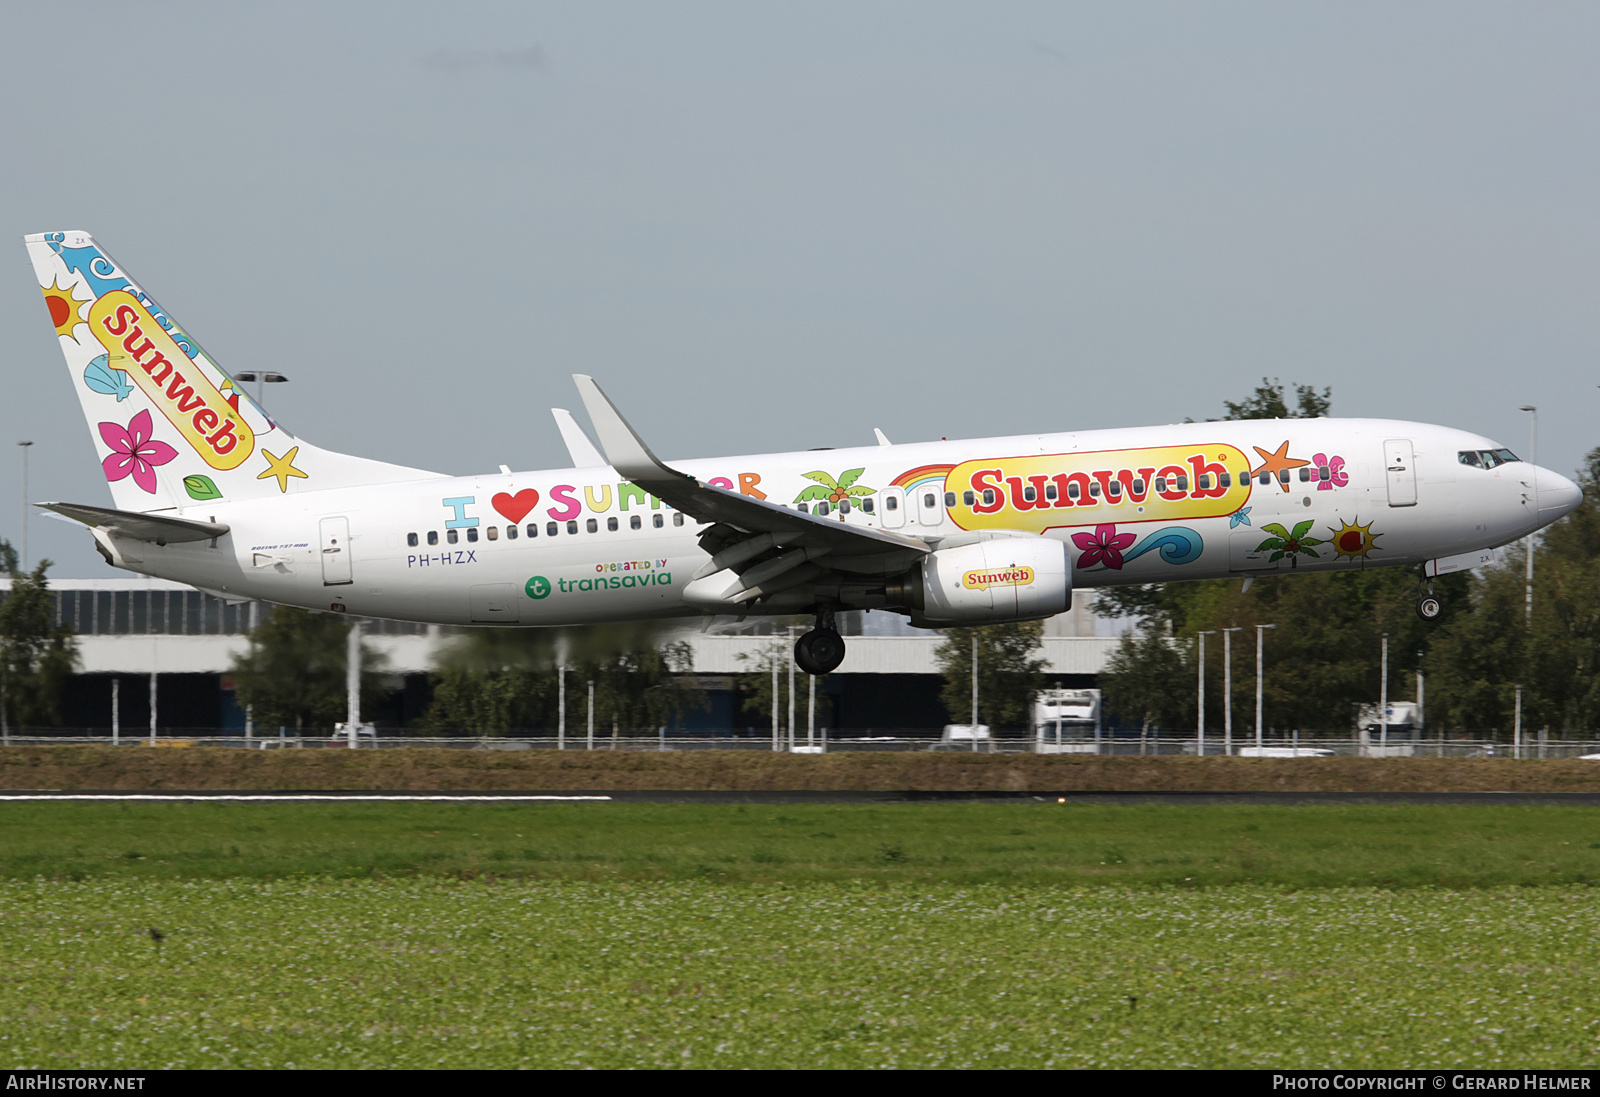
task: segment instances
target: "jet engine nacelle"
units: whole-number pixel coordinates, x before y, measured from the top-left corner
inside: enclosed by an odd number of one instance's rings
[[[958,547],[938,550],[924,557],[916,569],[888,589],[891,600],[915,610],[917,617],[930,624],[977,624],[1040,618],[1067,611],[1071,604],[1071,567],[1065,543],[1035,535],[996,538]]]

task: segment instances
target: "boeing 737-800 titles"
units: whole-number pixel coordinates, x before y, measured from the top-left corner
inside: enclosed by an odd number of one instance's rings
[[[257,599],[322,611],[454,625],[543,626],[706,614],[815,616],[816,626],[796,643],[797,662],[812,674],[836,669],[845,654],[833,615],[855,609],[895,611],[926,627],[1037,619],[1067,610],[1074,588],[1402,565],[1418,566],[1429,577],[1487,562],[1490,552],[1572,511],[1582,496],[1570,479],[1522,461],[1497,442],[1462,430],[1386,419],[1310,419],[1213,422],[953,441],[876,446],[661,462],[589,376],[574,378],[601,445],[598,450],[566,411],[554,412],[575,467],[453,477],[319,449],[280,426],[85,232],[50,232],[25,239],[115,504],[39,503],[88,527],[110,564],[240,600]],[[1418,612],[1436,617],[1440,607],[1424,586]]]

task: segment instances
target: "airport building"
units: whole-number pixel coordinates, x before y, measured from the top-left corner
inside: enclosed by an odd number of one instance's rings
[[[248,650],[250,629],[271,607],[258,603],[233,604],[174,581],[133,576],[104,579],[50,579],[56,619],[78,633],[79,672],[61,701],[62,728],[141,733],[151,727],[151,699],[161,731],[244,730],[246,715],[234,699],[229,669],[235,658]],[[940,680],[935,653],[943,634],[909,627],[901,616],[887,613],[841,614],[840,629],[848,639],[848,655],[838,671],[824,679],[836,729],[853,734],[936,729],[949,719],[939,700]],[[741,712],[738,676],[768,671],[776,658],[781,673],[787,673],[790,645],[787,629],[767,618],[738,623],[722,618],[705,631],[689,621],[681,637],[693,650],[693,677],[711,701],[710,711],[694,714],[685,731],[767,735],[767,718]],[[431,700],[431,672],[453,629],[407,622],[364,620],[368,645],[382,655],[388,693],[380,710],[363,714],[384,730],[402,730],[420,718]],[[1046,621],[1043,653],[1052,685],[1091,688],[1117,644],[1117,623],[1094,615],[1091,594],[1078,594],[1075,609]]]

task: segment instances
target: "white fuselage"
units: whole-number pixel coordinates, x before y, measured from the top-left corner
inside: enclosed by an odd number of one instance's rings
[[[939,547],[981,531],[1017,530],[1068,542],[1076,587],[1412,564],[1507,544],[1566,514],[1581,497],[1569,479],[1517,460],[1487,468],[1462,463],[1460,453],[1497,450],[1489,439],[1453,429],[1401,421],[1316,419],[1221,422],[772,454],[674,462],[697,479],[789,506],[826,504],[829,520],[897,531]],[[229,595],[362,616],[455,624],[555,625],[700,613],[681,594],[707,556],[696,540],[703,526],[642,493],[606,466],[446,478],[288,494],[280,498],[187,506],[176,516],[228,525],[230,532],[214,541],[159,546],[118,539],[121,566]]]

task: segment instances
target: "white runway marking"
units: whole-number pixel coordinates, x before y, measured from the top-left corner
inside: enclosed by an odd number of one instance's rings
[[[71,794],[21,793],[17,794],[0,793],[0,801],[63,801],[67,800],[142,801],[324,801],[350,802],[371,801],[502,802],[525,801],[611,801],[612,797],[605,795],[452,795],[361,794],[341,795],[292,793],[284,794],[111,794],[93,793]]]

